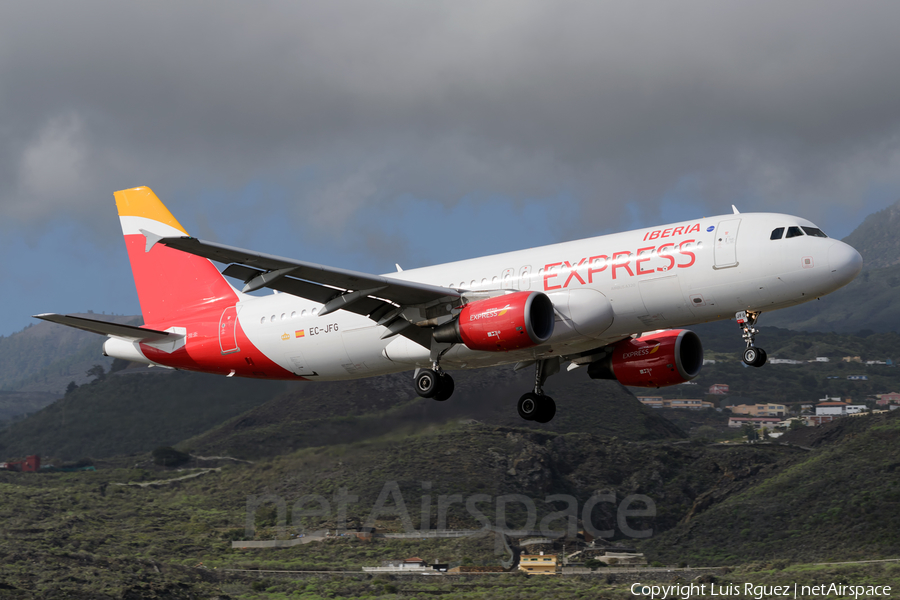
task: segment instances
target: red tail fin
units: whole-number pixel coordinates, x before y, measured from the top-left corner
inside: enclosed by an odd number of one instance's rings
[[[156,244],[147,252],[147,240],[142,230],[165,237],[189,235],[149,188],[139,187],[114,193],[145,324],[150,325],[170,325],[193,314],[210,311],[217,319],[226,306],[234,304],[238,298],[237,293],[209,260]]]

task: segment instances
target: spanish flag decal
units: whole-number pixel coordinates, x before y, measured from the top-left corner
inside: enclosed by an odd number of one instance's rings
[[[295,337],[297,338],[301,338],[305,337],[305,330],[301,329],[302,330],[296,330],[295,333]]]

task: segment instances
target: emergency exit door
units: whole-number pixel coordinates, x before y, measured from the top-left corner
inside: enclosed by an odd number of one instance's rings
[[[221,354],[225,355],[239,351],[236,339],[237,311],[236,306],[230,306],[224,310],[221,316],[219,326],[219,338]]]
[[[737,266],[736,242],[741,219],[737,218],[720,221],[716,229],[714,248],[714,268],[719,269]]]

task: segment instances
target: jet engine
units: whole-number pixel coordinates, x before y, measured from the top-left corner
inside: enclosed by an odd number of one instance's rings
[[[555,319],[553,304],[547,295],[540,292],[527,292],[523,291],[468,303],[462,309],[457,319],[436,328],[433,335],[436,341],[446,343],[462,343],[470,349],[482,351],[508,351],[531,347],[546,342],[553,334]]]
[[[703,350],[699,335],[689,330],[668,330],[650,334],[634,339],[630,338],[617,342],[608,348],[609,354],[603,358],[590,364],[588,368],[588,375],[593,379],[615,379],[626,386],[649,387],[662,387],[685,382],[695,378],[700,372],[703,361]]]

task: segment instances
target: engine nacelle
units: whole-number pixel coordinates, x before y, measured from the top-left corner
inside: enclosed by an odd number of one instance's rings
[[[552,301],[544,293],[523,291],[468,303],[462,309],[457,319],[436,328],[433,335],[436,341],[446,343],[462,343],[470,349],[484,351],[509,351],[536,346],[547,341],[553,334],[555,318]]]
[[[700,372],[703,362],[703,350],[699,335],[689,330],[667,330],[638,338],[621,340],[612,346],[610,355],[589,365],[588,374],[593,379],[615,379],[626,386],[649,387],[662,387],[685,382],[695,378]]]

